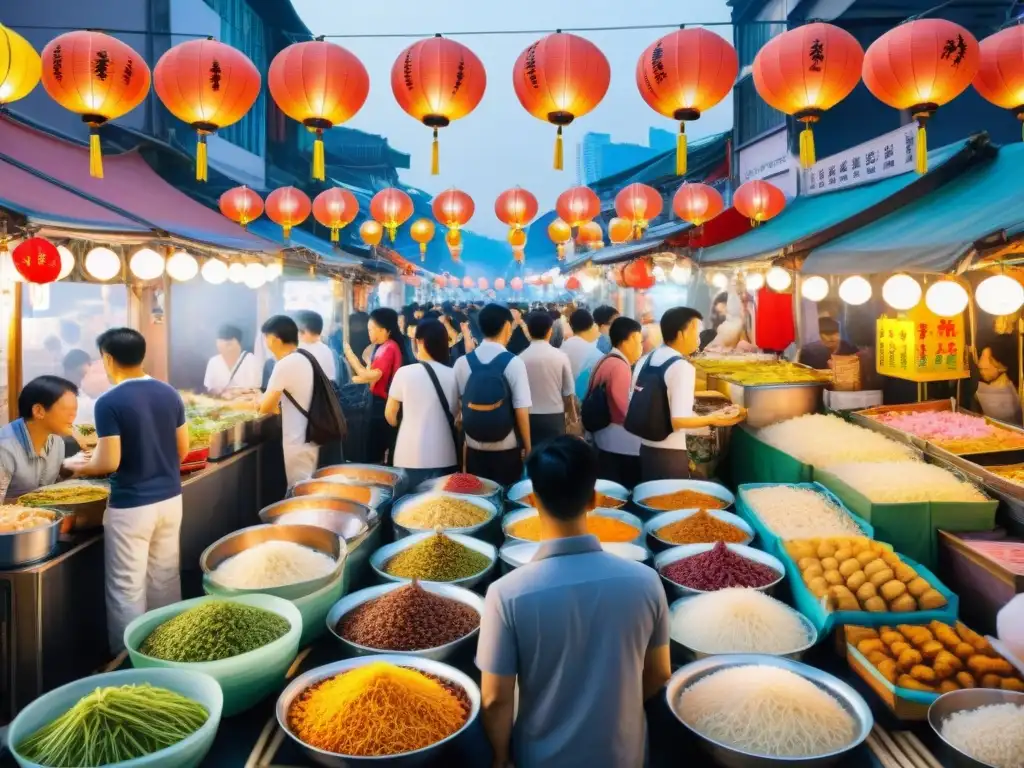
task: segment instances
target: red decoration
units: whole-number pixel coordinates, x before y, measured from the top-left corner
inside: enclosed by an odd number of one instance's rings
[[[563,127],[593,110],[605,96],[610,82],[610,65],[601,51],[591,42],[581,37],[559,31],[535,42],[521,53],[513,67],[513,85],[520,103],[533,116],[557,126],[554,162],[555,170],[563,170]]]
[[[548,225],[548,237],[555,243],[559,261],[564,258],[564,246],[572,239],[572,234],[570,226],[560,218],[557,218]]]
[[[577,237],[577,242],[582,245],[588,246],[592,248],[600,248],[603,244],[603,232],[599,224],[595,221],[589,221],[580,226]]]
[[[622,279],[626,287],[628,287],[640,290],[651,288],[655,283],[655,278],[649,262],[645,259],[637,259],[626,265],[622,272]]]
[[[434,284],[440,288],[444,288],[447,282],[446,278],[442,275],[437,275],[434,279]]]
[[[507,239],[509,243],[513,248],[521,248],[525,247],[527,240],[527,234],[525,230],[521,229],[510,229],[507,235]]]
[[[733,206],[741,213],[749,218],[752,223],[759,224],[776,216],[784,209],[786,202],[783,192],[772,184],[762,180],[752,180],[743,184],[735,190],[733,198]]]
[[[601,206],[598,196],[590,189],[584,186],[577,186],[569,189],[559,195],[556,201],[556,211],[561,219],[571,228],[577,228],[584,223],[591,220],[600,214]]]
[[[573,275],[568,278],[565,283],[565,289],[568,291],[572,291],[574,292],[580,290],[582,286],[580,281],[577,277]]]
[[[485,278],[481,277],[478,281],[478,286],[480,290],[487,290],[489,286],[489,281]]]
[[[79,115],[90,128],[90,176],[103,178],[101,145],[98,130],[106,122],[123,116],[142,103],[149,91],[151,79],[150,70],[142,56],[117,38],[95,31],[74,31],[57,36],[47,44],[42,53],[42,85],[49,95],[64,108]]]
[[[981,41],[979,70],[973,81],[973,86],[983,98],[1002,108],[1013,111],[1018,120],[1024,124],[1024,26],[1018,24],[1001,30]]]
[[[239,186],[228,190],[222,194],[219,200],[219,207],[222,214],[229,219],[238,223],[244,228],[252,221],[256,220],[262,215],[264,208],[264,203],[259,194],[245,186]]]
[[[387,231],[392,242],[396,239],[397,228],[410,218],[414,211],[414,205],[408,194],[401,190],[393,187],[388,187],[375,194],[371,201],[370,212],[374,219],[380,223]]]
[[[495,216],[503,223],[513,229],[523,229],[536,217],[538,210],[538,203],[536,197],[528,191],[517,186],[501,193],[495,201]]]
[[[269,219],[282,227],[284,239],[288,239],[292,228],[299,225],[307,219],[311,211],[311,203],[307,195],[299,189],[290,186],[276,189],[269,194],[266,200],[266,212]]]
[[[469,221],[475,211],[475,204],[471,197],[466,193],[460,190],[452,188],[442,192],[435,197],[432,203],[432,210],[437,221],[451,230],[457,231]]]
[[[164,106],[176,117],[197,131],[196,168],[196,180],[208,181],[206,137],[242,119],[256,101],[260,93],[261,79],[259,70],[245,54],[230,46],[212,39],[189,40],[174,46],[161,56],[154,69],[153,76],[154,89]]]
[[[506,285],[506,281],[502,278],[497,278],[494,282],[494,286],[495,290],[500,291],[505,289]]]
[[[970,85],[979,68],[980,56],[978,43],[968,30],[952,22],[940,19],[925,18],[906,22],[888,31],[872,43],[865,54],[862,73],[865,85],[876,98],[894,109],[909,111],[918,122],[917,145],[917,172],[927,172],[927,139],[925,126],[928,119],[938,108],[955,98]]]
[[[611,219],[608,225],[608,231],[609,241],[613,244],[620,244],[629,240],[632,235],[633,227],[631,222],[622,218],[616,217]]]
[[[399,54],[392,67],[391,84],[396,101],[405,112],[433,130],[431,174],[439,174],[438,129],[447,126],[453,121],[467,115],[474,110],[482,98],[486,87],[486,72],[480,59],[464,44],[438,36],[415,42]]]
[[[28,283],[43,284],[55,281],[60,273],[61,261],[58,249],[46,239],[39,237],[32,237],[24,240],[15,248],[12,254],[12,260],[17,271]]]
[[[331,229],[331,242],[338,242],[340,238],[339,231],[353,221],[356,217],[359,211],[358,201],[350,191],[336,187],[324,191],[317,195],[312,204],[312,212],[315,219],[322,225]]]
[[[369,76],[361,61],[348,50],[336,44],[317,39],[312,41],[295,43],[285,48],[276,55],[270,65],[268,75],[268,89],[277,106],[289,117],[300,122],[314,135],[312,179],[325,180],[325,155],[322,137],[323,131],[347,121],[361,109],[369,93]]]
[[[724,203],[721,194],[714,188],[708,185],[699,183],[684,183],[677,191],[673,200],[673,210],[681,219],[690,223],[695,227],[699,227],[721,213],[724,207]]]
[[[364,221],[360,226],[359,231],[360,236],[364,243],[372,247],[379,245],[383,236],[383,228],[381,224],[373,219]]]
[[[638,239],[642,236],[650,221],[660,215],[663,205],[661,196],[653,187],[640,183],[632,183],[620,191],[615,198],[615,208],[617,215],[631,223],[634,238]]]
[[[522,290],[523,286],[523,281],[520,277],[515,277],[511,280],[510,284],[513,291],[518,291]]]
[[[660,114],[679,121],[680,129],[677,145],[676,175],[685,175],[687,146],[684,122],[698,119],[700,115],[723,100],[731,91],[739,69],[738,58],[734,48],[720,36],[704,28],[694,27],[673,32],[661,38],[646,49],[638,61],[636,69],[636,83],[642,97],[649,106]]]
[[[822,22],[813,22],[782,33],[771,39],[757,53],[753,65],[753,76],[755,87],[762,99],[777,110],[793,116],[805,126],[800,135],[800,159],[803,168],[809,168],[815,163],[815,152],[811,124],[818,122],[824,112],[833,107],[849,95],[859,82],[864,58],[863,50],[854,36],[842,28]]]

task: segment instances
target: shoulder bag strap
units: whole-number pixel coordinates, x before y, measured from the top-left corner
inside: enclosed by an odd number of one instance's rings
[[[458,446],[457,431],[451,409],[446,397],[443,392],[439,381],[431,366],[427,362],[421,361],[421,365],[425,368],[427,374],[431,381],[449,427],[456,450],[456,454],[458,454]]]
[[[584,399],[593,389],[596,376],[603,364],[611,358],[619,356],[607,352],[596,364],[591,372],[590,378],[588,381],[587,389],[584,395]],[[623,362],[627,362],[624,359]]]
[[[245,358],[249,354],[247,351],[243,350],[233,369],[230,372],[229,378],[224,388],[225,389],[229,388],[236,374]]]
[[[282,392],[299,412],[306,418],[308,423],[309,417],[309,412],[301,406],[287,389],[282,391]],[[300,349],[296,349],[295,352],[300,354],[313,366],[316,362],[312,355]],[[313,368],[314,382],[314,391],[315,389],[315,378],[316,370]]]

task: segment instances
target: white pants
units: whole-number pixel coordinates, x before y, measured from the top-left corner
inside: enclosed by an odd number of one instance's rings
[[[145,506],[123,509],[107,508],[104,517],[105,583],[108,635],[111,651],[116,654],[124,648],[123,633],[129,623],[146,612],[181,600],[180,571],[180,532],[183,511],[181,495],[171,499]]]
[[[316,470],[319,457],[319,446],[314,444],[282,444],[283,451],[287,486],[291,488],[297,482],[310,479]]]

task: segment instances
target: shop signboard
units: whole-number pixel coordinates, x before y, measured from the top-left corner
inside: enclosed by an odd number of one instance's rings
[[[932,313],[922,301],[917,307],[894,318],[882,317],[877,320],[876,369],[879,374],[917,382],[929,382],[964,378],[969,375],[965,362],[965,333],[963,316],[940,317]]]
[[[916,124],[912,123],[841,152],[818,161],[809,169],[803,171],[802,194],[811,195],[858,186],[892,176],[915,171],[915,158]]]

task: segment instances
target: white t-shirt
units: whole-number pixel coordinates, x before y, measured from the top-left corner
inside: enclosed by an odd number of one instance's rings
[[[395,467],[411,469],[434,469],[455,466],[458,462],[455,447],[450,437],[451,431],[435,389],[423,363],[404,366],[395,372],[388,396],[402,403],[402,419],[397,436],[394,460]],[[450,412],[454,416],[458,402],[458,387],[453,369],[435,362],[429,362],[445,396]]]
[[[670,347],[660,346],[648,355],[640,359],[635,366],[632,381],[634,392],[639,374],[649,358],[654,366],[660,365],[673,357],[678,357],[682,360],[673,364],[667,370],[665,377],[671,418],[694,417],[696,372],[691,363]],[[676,430],[663,441],[658,442],[641,439],[641,444],[646,446],[665,449],[686,450],[686,430]]]
[[[307,444],[306,435],[307,419],[283,393],[286,389],[307,413],[312,401],[314,383],[312,366],[306,358],[297,353],[291,353],[276,362],[267,385],[268,391],[281,391],[282,442],[291,445]]]
[[[240,360],[236,361],[237,369],[232,377],[232,369],[220,354],[215,355],[209,360],[204,377],[204,388],[209,391],[222,391],[228,388],[235,389],[259,389],[262,383],[262,372],[255,355],[243,350]]]
[[[578,336],[573,336],[564,340],[560,349],[568,358],[570,362],[572,375],[574,381],[578,378],[581,372],[603,356],[597,346],[596,342],[589,342]]]
[[[332,382],[336,380],[337,372],[335,357],[331,349],[323,341],[318,341],[311,343],[300,343],[299,347],[311,353],[317,360],[327,377]]]
[[[565,353],[553,347],[546,341],[532,341],[529,347],[518,356],[526,366],[531,400],[530,413],[538,415],[564,413],[564,397],[574,394],[574,383],[569,359]]]
[[[504,375],[511,388],[513,409],[530,408],[532,404],[527,370],[524,363],[519,357],[514,356],[504,370]],[[465,439],[468,446],[477,450],[488,451],[502,451],[516,448],[518,443],[514,428],[503,441],[492,443],[481,443],[466,435]],[[484,340],[474,352],[482,363],[488,363],[501,353],[506,351],[505,347],[493,341]],[[468,355],[459,358],[454,365],[454,369],[460,397],[465,393],[470,374]]]

